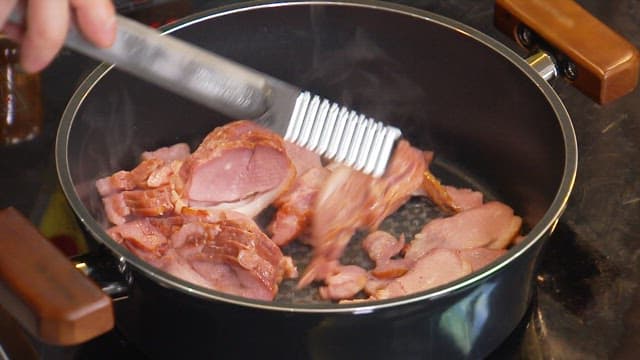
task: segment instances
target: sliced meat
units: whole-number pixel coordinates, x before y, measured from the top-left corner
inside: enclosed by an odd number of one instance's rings
[[[120,225],[126,223],[127,219],[131,213],[122,193],[116,193],[102,198],[102,200],[106,216],[110,223],[116,225]]]
[[[405,244],[404,240],[404,236],[402,236],[398,239],[386,231],[378,230],[367,235],[363,241],[362,246],[369,256],[370,259],[376,262],[379,262],[388,260],[399,253],[403,248]]]
[[[185,259],[198,274],[207,281],[209,287],[227,293],[262,300],[272,300],[277,292],[279,283],[286,274],[291,274],[291,270],[283,266],[292,262],[283,260],[283,256],[279,248],[256,226],[248,227],[246,223],[229,220],[223,220],[215,223],[188,223],[172,236],[171,240],[176,244],[176,252]]]
[[[481,192],[472,190],[467,188],[458,188],[451,186],[443,186],[450,197],[453,204],[453,207],[459,211],[463,211],[471,209],[478,207],[482,205],[484,196]]]
[[[156,266],[162,265],[162,259],[169,248],[169,241],[162,231],[152,224],[149,219],[140,219],[109,228],[107,232],[115,241],[122,244],[135,254],[144,260]]]
[[[371,206],[373,199],[368,191],[372,178],[362,173],[352,170],[344,165],[332,171],[317,194],[311,222],[311,233],[308,243],[313,246],[313,259],[307,267],[298,284],[299,288],[306,286],[314,280],[322,280],[327,273],[322,269],[340,258],[346,246],[357,229],[364,226],[368,220],[368,214],[366,210]]]
[[[159,168],[165,165],[165,162],[159,159],[151,159],[143,161],[131,171],[119,171],[112,175],[104,178],[98,179],[96,182],[96,186],[101,196],[106,196],[120,191],[131,190],[138,188],[148,188],[147,180],[151,174]]]
[[[364,289],[367,282],[367,271],[359,266],[351,265],[347,265],[345,266],[337,266],[334,270],[325,280],[325,285],[319,289],[320,296],[324,299],[336,300],[351,299]]]
[[[151,217],[160,216],[168,213],[173,210],[174,206],[172,200],[171,188],[168,186],[152,189],[125,191],[121,193],[126,205],[129,209],[130,213],[142,217]]]
[[[185,160],[179,172],[182,182],[181,197],[188,200],[189,204],[196,207],[213,206],[220,204],[230,204],[226,208],[233,208],[233,203],[237,203],[244,209],[250,209],[253,216],[256,206],[247,206],[246,200],[256,203],[260,202],[262,209],[289,188],[297,173],[286,153],[282,139],[276,134],[246,121],[239,121],[217,128],[209,134],[189,158]]]
[[[452,216],[433,220],[425,225],[409,244],[404,257],[413,262],[434,248],[460,249],[469,249],[483,247],[494,249],[504,248],[509,245],[518,234],[523,220],[514,214],[510,207],[494,200],[476,208],[461,212]]]
[[[404,259],[391,259],[395,256],[404,248],[405,244],[404,235],[397,239],[390,234],[384,231],[378,230],[368,235],[363,241],[362,245],[369,256],[376,264],[375,268],[371,270],[371,274],[380,279],[392,279],[403,275],[409,270],[411,263]]]
[[[343,166],[336,166],[322,186],[317,196],[312,217],[309,244],[313,246],[313,259],[298,283],[298,287],[303,287],[314,280],[321,280],[322,271],[316,271],[315,266],[323,267],[327,264],[339,259],[351,238],[358,229],[363,228],[375,229],[389,215],[402,206],[421,185],[425,162],[422,152],[414,148],[406,141],[402,140],[398,144],[385,174],[377,179]]]
[[[418,260],[406,274],[388,283],[376,291],[372,298],[378,300],[407,295],[426,290],[446,284],[470,273],[473,270],[470,264],[462,259],[455,250],[443,249],[435,249],[426,254]]]
[[[471,265],[473,271],[480,269],[489,264],[508,251],[505,249],[497,249],[477,248],[472,249],[466,249],[458,250],[458,253],[463,260],[467,262]]]
[[[425,170],[423,180],[423,189],[427,197],[442,210],[448,213],[455,213],[461,210],[454,202],[451,196],[448,192],[445,186],[443,186],[440,182],[429,170]]]
[[[288,141],[284,141],[284,145],[287,153],[289,157],[293,163],[296,169],[298,176],[300,176],[305,173],[310,169],[315,168],[321,168],[322,164],[320,156],[316,154],[316,153],[298,145]]]
[[[182,161],[186,159],[190,154],[190,149],[188,144],[184,143],[178,143],[173,145],[159,148],[153,151],[146,151],[142,153],[141,158],[142,160],[157,159],[164,161],[166,163],[176,160]]]
[[[274,205],[278,208],[273,220],[268,227],[272,240],[277,244],[281,246],[287,244],[300,235],[309,225],[312,213],[312,209],[317,195],[322,185],[329,175],[329,170],[321,167],[313,167],[308,170],[303,175],[298,177],[292,188],[282,196],[275,200]]]
[[[427,167],[424,174],[422,187],[416,193],[416,195],[425,196],[429,198],[432,202],[445,212],[451,214],[466,210],[482,205],[483,201],[483,194],[469,189],[461,189],[451,186],[441,184],[440,180],[429,170],[429,166],[433,160],[434,155],[433,152],[427,151],[424,154]]]
[[[419,189],[422,183],[423,175],[426,169],[426,165],[423,152],[420,150],[411,146],[407,140],[401,140],[396,146],[396,148],[384,175],[377,179],[373,179],[369,191],[370,196],[373,197],[372,204],[368,210],[368,224],[370,228],[377,229],[382,221],[397,210],[408,201],[411,196]]]

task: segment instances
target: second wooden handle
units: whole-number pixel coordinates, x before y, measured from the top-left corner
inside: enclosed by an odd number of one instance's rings
[[[73,266],[64,255],[39,233],[23,215],[13,208],[0,210],[0,304],[27,330],[42,341],[57,345],[71,345],[84,342],[113,328],[114,322],[111,299],[96,285]]]
[[[576,87],[601,104],[606,104],[630,92],[637,86],[640,62],[638,51],[633,45],[593,16],[573,0],[496,0],[495,13],[495,24],[501,31],[519,40],[517,32],[522,25],[527,27],[575,64],[575,78],[571,80]]]

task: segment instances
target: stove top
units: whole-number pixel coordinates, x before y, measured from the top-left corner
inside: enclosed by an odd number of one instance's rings
[[[558,228],[543,250],[536,280],[536,294],[527,314],[512,334],[489,358],[495,359],[538,359],[561,358],[597,359],[606,358],[633,358],[640,344],[640,207],[640,94],[638,90],[607,106],[597,105],[562,80],[553,84],[572,117],[579,142],[579,166],[574,191]],[[30,142],[11,147],[0,148],[0,208],[12,205],[24,213],[46,233],[51,217],[69,211],[57,186],[52,150],[58,121],[73,90],[97,63],[64,50],[49,68],[41,74],[45,115],[43,133]],[[48,359],[144,358],[143,354],[114,330],[84,345],[62,348],[48,346],[29,339],[30,349],[22,349],[20,358],[38,357]],[[397,2],[434,12],[465,23],[499,40],[520,53],[515,44],[493,27],[493,0],[406,0]],[[154,26],[158,26],[188,14],[228,3],[224,1],[150,0],[115,0],[120,12]],[[580,4],[635,45],[640,45],[640,2],[636,0],[605,2],[594,0],[579,0]],[[83,250],[82,245],[51,233],[52,239],[70,252]],[[77,224],[70,223],[65,225],[68,232],[78,231]],[[9,347],[0,335],[0,341],[10,355]],[[11,321],[4,319],[0,334]]]

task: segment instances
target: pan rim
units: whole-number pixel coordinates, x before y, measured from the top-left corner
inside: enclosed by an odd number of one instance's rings
[[[565,152],[563,175],[553,200],[543,216],[532,228],[522,241],[493,263],[480,270],[441,286],[420,292],[385,300],[348,304],[302,304],[280,303],[249,299],[224,293],[195,285],[160,270],[147,263],[110,238],[105,231],[93,218],[76,193],[67,159],[68,141],[73,122],[80,107],[93,88],[114,66],[109,64],[101,64],[83,80],[71,98],[64,111],[56,137],[55,154],[58,179],[70,205],[78,218],[95,239],[111,250],[117,257],[159,284],[199,298],[266,310],[302,313],[351,313],[356,314],[369,313],[382,309],[437,299],[447,294],[466,289],[491,277],[521,256],[554,229],[567,204],[577,173],[578,152],[576,135],[569,115],[563,103],[551,86],[544,80],[518,55],[505,45],[480,31],[457,21],[431,12],[404,5],[373,0],[334,1],[330,0],[301,1],[294,0],[282,2],[259,1],[230,5],[200,12],[184,18],[161,29],[164,34],[169,34],[191,25],[233,13],[253,11],[272,7],[295,6],[316,6],[321,5],[358,7],[390,12],[420,19],[448,28],[481,43],[506,59],[527,76],[543,95],[553,110],[563,135]]]

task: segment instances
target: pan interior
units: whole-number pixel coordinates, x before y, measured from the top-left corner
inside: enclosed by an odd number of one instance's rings
[[[436,161],[433,170],[445,183],[476,188],[512,206],[530,229],[541,220],[553,202],[563,180],[565,145],[556,111],[538,85],[514,63],[513,57],[488,46],[486,37],[457,28],[439,17],[435,20],[427,13],[418,16],[376,7],[316,3],[258,7],[217,15],[203,16],[182,25],[172,34],[188,41],[333,100],[402,129],[404,136],[416,147],[435,151]],[[63,148],[57,155],[64,168],[59,172],[65,192],[84,223],[101,241],[113,248],[117,248],[101,228],[107,226],[101,202],[94,185],[96,179],[135,166],[140,152],[180,142],[187,142],[194,148],[209,131],[232,120],[127,74],[113,69],[89,79],[65,114],[58,142]],[[385,224],[393,232],[413,233],[429,217],[438,216],[430,204],[412,202]],[[314,301],[305,295],[292,295],[283,290],[280,301],[287,303]],[[127,260],[134,256],[125,252]]]

